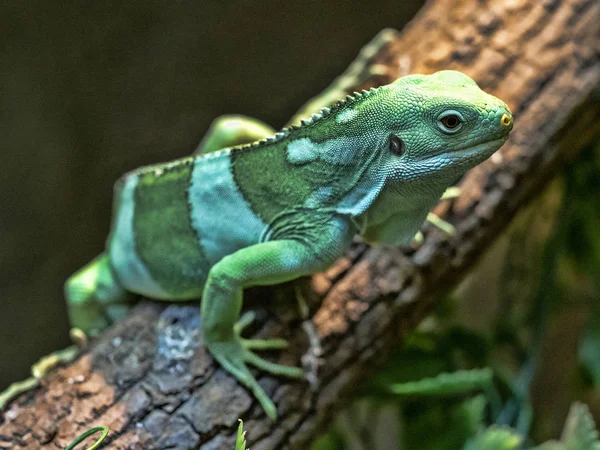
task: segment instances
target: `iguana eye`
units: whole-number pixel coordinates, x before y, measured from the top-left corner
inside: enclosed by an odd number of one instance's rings
[[[389,144],[389,148],[391,153],[397,156],[402,156],[405,152],[405,145],[403,141],[399,138],[397,136],[391,135],[390,138]]]
[[[453,129],[459,126],[461,122],[457,115],[449,115],[441,119],[443,124],[446,128]]]
[[[447,111],[438,116],[438,125],[441,130],[446,133],[449,134],[457,132],[462,126],[464,120],[460,114],[456,111]]]

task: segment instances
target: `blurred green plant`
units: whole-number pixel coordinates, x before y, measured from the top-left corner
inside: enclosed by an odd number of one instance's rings
[[[98,439],[92,446],[85,450],[93,450],[97,449],[107,436],[109,432],[109,428],[106,426],[98,426],[90,429],[78,436],[65,450],[73,450],[88,437],[99,432],[103,432]],[[243,422],[240,418],[237,432],[235,450],[247,450],[245,436],[246,433],[243,429]]]
[[[247,450],[245,436],[246,432],[243,429],[243,422],[240,418],[239,423],[236,440],[235,450]]]
[[[77,437],[70,445],[65,448],[65,450],[73,450],[88,437],[101,431],[101,436],[97,440],[91,447],[87,448],[87,450],[95,450],[100,446],[107,436],[109,432],[109,428],[106,426],[96,426],[86,431]]]
[[[461,371],[453,373],[443,373],[437,376],[418,381],[389,385],[390,394],[394,396],[411,397],[421,397],[432,396],[441,397],[457,395],[481,390],[486,394],[480,394],[452,404],[446,404],[445,408],[431,407],[425,408],[407,429],[401,448],[411,449],[424,448],[431,450],[461,449],[466,450],[516,450],[524,448],[532,450],[600,450],[600,443],[593,419],[586,405],[579,403],[573,403],[567,418],[560,441],[549,441],[538,446],[522,447],[528,439],[513,428],[489,423],[491,412],[489,407],[491,402],[497,401],[497,394],[493,385],[492,371],[488,369],[475,369],[468,371]],[[349,448],[346,439],[336,430],[324,436],[315,443],[312,450],[338,450]],[[361,448],[374,450],[388,447],[371,446],[367,447],[363,442],[357,448]],[[370,446],[377,440],[369,439]]]

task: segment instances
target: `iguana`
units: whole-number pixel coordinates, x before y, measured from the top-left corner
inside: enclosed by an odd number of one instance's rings
[[[104,252],[66,281],[65,290],[72,325],[92,334],[101,330],[130,309],[127,292],[167,301],[201,299],[202,330],[205,344],[218,363],[254,394],[270,418],[276,418],[276,408],[249,370],[247,363],[270,373],[290,377],[303,377],[302,369],[270,363],[255,354],[253,350],[285,347],[283,339],[247,340],[239,335],[247,320],[239,321],[244,287],[272,285],[324,270],[343,254],[357,233],[368,243],[394,245],[409,243],[442,193],[472,167],[483,161],[504,144],[513,126],[512,113],[502,101],[482,91],[470,77],[455,71],[443,71],[430,75],[407,75],[388,85],[357,93],[277,133],[262,122],[237,116],[218,119],[193,156],[137,169],[122,176],[115,185],[112,224]]]

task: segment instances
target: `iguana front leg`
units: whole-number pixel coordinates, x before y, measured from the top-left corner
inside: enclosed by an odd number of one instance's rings
[[[217,361],[241,383],[250,389],[271,419],[276,417],[276,408],[249,370],[246,364],[250,364],[269,373],[290,377],[303,377],[302,369],[272,363],[257,356],[251,349],[281,347],[281,340],[277,340],[280,345],[272,345],[275,341],[245,340],[240,336],[240,327],[236,326],[242,305],[243,289],[252,286],[277,284],[322,270],[338,258],[350,243],[352,233],[349,226],[338,220],[326,230],[315,230],[314,236],[303,239],[282,239],[258,244],[240,250],[224,258],[211,268],[203,295],[201,309],[205,344]]]

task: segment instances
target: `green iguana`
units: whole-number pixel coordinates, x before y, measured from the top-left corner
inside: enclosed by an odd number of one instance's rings
[[[140,168],[124,175],[115,184],[113,221],[104,252],[68,280],[65,288],[72,325],[90,334],[100,331],[130,308],[127,292],[167,301],[201,299],[202,330],[206,346],[221,366],[252,391],[270,418],[276,418],[276,408],[247,367],[247,363],[278,376],[303,377],[302,369],[267,362],[251,350],[285,347],[283,339],[251,340],[241,338],[238,324],[244,287],[272,285],[324,270],[345,252],[355,234],[360,234],[366,242],[393,245],[409,243],[442,193],[472,167],[486,159],[506,142],[513,125],[511,112],[502,101],[482,91],[471,78],[457,71],[443,71],[430,75],[409,75],[387,85],[348,97],[297,125],[278,132],[258,121],[238,116],[225,117],[216,121],[194,156]]]

